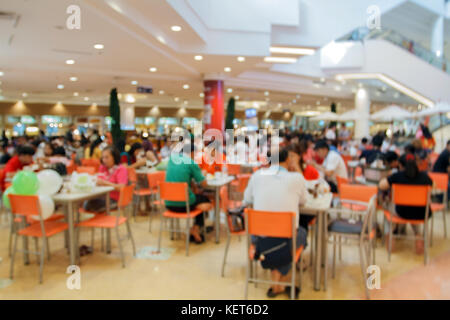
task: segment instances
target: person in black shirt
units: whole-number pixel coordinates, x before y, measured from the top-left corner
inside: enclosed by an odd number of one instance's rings
[[[370,164],[374,161],[380,158],[381,159],[382,158],[382,154],[381,147],[384,139],[382,135],[378,134],[372,139],[372,141],[373,149],[367,149],[363,151],[362,152],[359,158],[360,159],[365,158],[366,162],[366,164]]]
[[[443,173],[448,173],[450,176],[450,140],[448,140],[447,143],[446,147],[441,153],[434,164],[432,172]],[[448,193],[448,198],[446,199],[450,199],[450,181],[449,181],[447,193]],[[440,201],[442,201],[442,198],[440,198]],[[439,196],[442,197],[442,195]]]
[[[399,172],[395,173],[388,177],[381,180],[379,184],[379,190],[388,190],[394,184],[421,185],[427,185],[432,186],[432,181],[426,172],[421,172],[417,165],[416,158],[412,153],[408,153],[399,158],[400,168]],[[425,220],[426,207],[396,205],[395,211],[399,217],[412,220]],[[416,240],[416,252],[419,254],[423,253],[423,240]],[[411,225],[416,236],[419,232],[419,231],[416,225]]]
[[[450,173],[450,140],[448,140],[446,147],[441,153],[437,159],[433,167],[433,172],[444,173]]]

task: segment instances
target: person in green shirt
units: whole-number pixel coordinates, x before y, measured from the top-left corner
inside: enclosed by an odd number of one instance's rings
[[[211,210],[212,206],[209,198],[204,195],[194,193],[191,183],[194,181],[201,187],[206,187],[206,180],[197,164],[195,163],[194,158],[195,149],[194,144],[190,144],[190,155],[182,152],[172,152],[167,165],[166,176],[166,182],[185,182],[188,184],[189,202],[189,209],[191,210],[198,209],[204,212]],[[204,239],[200,232],[200,228],[204,226],[204,222],[203,215],[201,214],[195,217],[195,222],[190,232],[192,240],[198,243],[202,243]],[[166,208],[171,211],[181,213],[186,213],[186,202],[166,201]]]

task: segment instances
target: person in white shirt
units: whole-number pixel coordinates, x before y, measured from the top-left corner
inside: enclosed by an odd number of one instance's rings
[[[326,130],[325,134],[325,138],[328,140],[332,140],[332,141],[336,140],[336,134],[335,129],[337,128],[333,125],[331,126]]]
[[[324,174],[324,178],[329,184],[332,192],[337,192],[337,181],[336,177],[340,177],[348,179],[348,175],[347,170],[345,163],[343,159],[338,152],[331,150],[329,146],[326,141],[320,139],[316,144],[314,149],[319,158],[324,159],[322,165],[315,164],[316,168]]]
[[[294,212],[297,216],[296,220],[298,228],[296,242],[297,247],[306,245],[306,230],[298,225],[299,207],[306,202],[307,191],[305,181],[301,173],[297,172],[289,172],[288,168],[296,165],[299,162],[298,155],[283,148],[278,155],[278,163],[271,163],[271,168],[261,169],[254,173],[251,177],[244,193],[243,205],[251,205],[256,210],[278,212]],[[280,242],[292,241],[290,239],[266,238],[256,237],[254,240],[257,252],[264,252],[280,245]],[[267,261],[264,268],[271,268],[272,281],[289,281],[288,274],[291,268],[291,263],[282,266],[276,265],[267,265]],[[282,293],[289,292],[290,288],[279,285],[273,285],[266,294],[271,298],[276,296]]]

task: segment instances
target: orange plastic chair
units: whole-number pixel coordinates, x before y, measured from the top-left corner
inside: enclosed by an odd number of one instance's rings
[[[76,169],[76,165],[74,160],[72,160],[68,163],[70,164],[66,167],[67,174],[69,175],[73,173]]]
[[[95,175],[96,171],[95,167],[87,166],[80,166],[76,168],[76,172],[79,173],[86,173],[90,175]]]
[[[81,159],[81,162],[82,166],[90,167],[94,167],[95,168],[95,172],[98,172],[99,168],[101,164],[100,160],[96,159]]]
[[[246,283],[245,290],[245,299],[248,299],[248,286],[250,282],[255,283],[278,284],[291,285],[291,290],[290,295],[293,300],[295,296],[295,288],[296,264],[301,258],[304,247],[300,245],[297,249],[296,243],[297,223],[296,221],[297,217],[295,213],[291,212],[279,212],[259,211],[251,209],[245,209],[247,244],[247,250],[249,253],[247,261]],[[255,260],[253,254],[251,238],[252,234],[254,236],[266,237],[285,238],[292,239],[292,254],[292,269],[291,267],[292,274],[290,282],[279,282],[275,283],[268,280],[261,280],[257,278],[256,269],[256,264],[255,267],[254,277],[250,275],[250,271]],[[301,266],[300,269],[299,286],[301,287],[303,269]]]
[[[447,173],[439,173],[429,172],[428,174],[433,182],[433,187],[434,187],[433,191],[438,194],[442,194],[443,198],[443,202],[441,203],[435,202],[431,202],[430,207],[432,213],[431,220],[431,234],[430,245],[432,245],[433,237],[434,221],[434,217],[436,212],[442,212],[444,225],[443,223],[445,239],[447,237],[446,216],[448,201],[448,185],[449,179]]]
[[[110,229],[114,229],[116,234],[117,239],[119,246],[122,262],[122,266],[125,267],[125,258],[122,243],[123,238],[120,237],[119,230],[119,226],[125,224],[127,229],[127,239],[131,240],[133,251],[133,255],[136,256],[135,244],[134,240],[129,223],[129,219],[125,215],[126,208],[132,203],[133,195],[133,191],[136,185],[131,185],[120,188],[120,193],[119,200],[117,204],[118,208],[116,211],[116,215],[97,215],[94,217],[81,222],[77,224],[77,241],[78,243],[80,228],[89,228]]]
[[[227,240],[223,260],[221,274],[223,278],[224,276],[225,268],[228,251],[232,236],[237,236],[239,237],[245,235],[245,230],[235,230],[232,221],[232,217],[228,214],[228,210],[231,209],[237,208],[236,202],[230,201],[228,195],[228,186],[224,186],[220,188],[220,204],[222,211],[226,213],[227,229]]]
[[[149,188],[151,191],[151,209],[156,208],[156,212],[158,213],[162,211],[163,203],[163,202],[158,196],[158,185],[163,182],[165,181],[166,173],[165,171],[158,171],[156,172],[148,173],[147,176],[148,184]],[[152,212],[150,212],[149,217],[149,231],[151,234],[152,218]]]
[[[20,217],[23,223],[24,218],[34,217],[38,216],[40,218],[39,223],[34,223],[29,226],[15,225],[14,229],[13,248],[11,257],[10,278],[13,279],[14,263],[17,250],[17,236],[28,237],[33,237],[35,240],[36,252],[26,251],[27,253],[31,253],[40,256],[39,282],[42,283],[43,279],[43,271],[45,252],[49,250],[47,238],[68,230],[68,224],[60,221],[44,221],[41,215],[40,208],[39,197],[35,195],[29,196],[8,194],[9,199],[13,216],[17,216]],[[38,238],[42,239],[41,251],[38,250]],[[12,223],[17,224],[14,218]]]
[[[339,186],[339,195],[341,207],[356,211],[365,211],[370,200],[373,194],[377,194],[377,186],[371,186],[369,187],[357,184],[350,184],[342,182]],[[339,185],[339,179],[338,182]]]
[[[399,224],[404,225],[408,224],[417,225],[423,225],[424,232],[423,236],[424,244],[424,264],[428,264],[428,225],[430,206],[430,195],[431,187],[424,185],[414,185],[392,184],[392,201],[394,205],[415,206],[426,208],[424,220],[417,220],[405,219],[387,210],[384,210],[384,218],[388,221],[389,227],[388,259],[389,262],[392,250],[393,224]],[[413,239],[418,239],[415,235]],[[400,237],[400,235],[396,235],[396,237]]]
[[[241,173],[241,165],[237,164],[227,164],[227,171],[229,175],[237,176],[237,175]]]
[[[182,231],[177,228],[175,229],[165,229],[165,230],[177,233],[185,233],[186,237],[186,256],[190,255],[189,254],[190,228],[191,220],[201,214],[205,215],[201,210],[195,209],[191,211],[190,209],[189,202],[188,187],[187,183],[179,182],[180,183],[172,182],[160,182],[158,186],[159,192],[159,199],[163,201],[170,201],[185,202],[186,206],[186,210],[185,213],[179,213],[167,210],[162,213],[158,243],[158,253],[160,250],[162,237],[162,233],[164,230],[165,221],[168,219],[175,219],[175,221],[182,219],[187,219],[186,227],[185,231]],[[205,228],[203,228],[203,235],[206,236],[205,232]]]

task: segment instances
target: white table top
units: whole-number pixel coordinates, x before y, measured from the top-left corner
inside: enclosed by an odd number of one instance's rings
[[[56,202],[65,202],[80,201],[89,198],[91,198],[102,195],[109,192],[113,191],[114,189],[113,187],[103,186],[95,186],[92,191],[88,193],[59,193],[52,196],[52,199]]]
[[[235,177],[233,176],[225,176],[227,177],[223,177],[217,178],[207,179],[207,183],[209,187],[220,187],[225,185],[229,183],[235,179]]]
[[[360,165],[360,161],[354,160],[352,161],[348,161],[347,164],[348,166],[353,168],[358,166]]]

